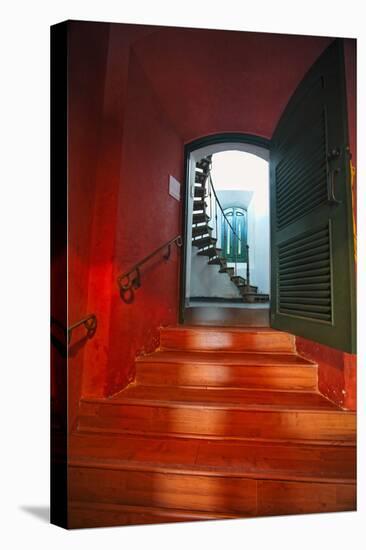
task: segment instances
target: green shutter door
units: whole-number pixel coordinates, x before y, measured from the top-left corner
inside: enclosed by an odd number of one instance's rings
[[[349,352],[355,352],[355,318],[354,259],[352,223],[352,203],[349,165],[343,53],[342,40],[335,40],[308,72],[291,99],[276,129],[271,143],[270,162],[271,218],[271,326]]]
[[[225,208],[224,212],[236,235],[234,235],[231,229],[226,222],[222,215],[221,221],[222,227],[221,232],[222,256],[229,262],[243,263],[247,261],[247,211],[240,207],[234,207]]]

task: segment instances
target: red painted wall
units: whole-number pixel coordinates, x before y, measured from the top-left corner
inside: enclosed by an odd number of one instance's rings
[[[179,296],[179,273],[178,252],[175,246],[169,261],[163,261],[161,253],[142,268],[142,286],[135,294],[133,304],[125,304],[117,292],[115,278],[151,252],[181,232],[181,203],[168,195],[168,179],[169,173],[182,182],[183,174],[183,142],[171,124],[152,90],[136,57],[132,54],[130,58],[128,93],[124,125],[125,137],[123,145],[121,183],[117,206],[116,242],[114,278],[108,364],[108,395],[125,384],[127,379],[134,378],[134,359],[137,354],[154,350],[159,342],[158,326],[177,323]]]
[[[175,249],[169,262],[155,261],[142,270],[142,287],[135,293],[135,301],[128,305],[121,300],[116,283],[117,275],[180,231],[180,204],[168,195],[168,175],[183,181],[183,142],[211,133],[237,131],[270,137],[284,107],[302,76],[330,42],[328,38],[297,37],[204,31],[113,24],[109,25],[73,22],[70,33],[69,244],[69,323],[93,311],[98,316],[98,328],[95,336],[71,349],[69,365],[70,396],[75,408],[80,395],[110,395],[121,389],[134,376],[134,356],[157,347],[159,326],[177,322],[178,296],[178,257]],[[335,376],[346,385],[352,378],[352,368],[343,363],[343,376]],[[323,388],[330,389],[327,368],[322,367]],[[333,394],[340,398],[340,381]],[[304,353],[310,352],[303,342]]]
[[[134,357],[144,349],[154,349],[159,325],[176,322],[178,302],[178,265],[176,251],[166,266],[163,261],[156,266],[148,265],[144,271],[144,286],[136,295],[135,304],[127,305],[121,301],[116,283],[117,275],[180,231],[180,204],[168,195],[168,175],[172,174],[181,181],[183,165],[183,143],[167,118],[142,69],[130,50],[130,43],[141,35],[152,31],[143,27],[125,26],[110,25],[105,36],[94,37],[94,24],[74,23],[72,27],[79,36],[80,43],[71,43],[70,56],[76,66],[83,67],[81,74],[70,79],[70,97],[74,98],[75,110],[70,110],[70,199],[70,250],[70,323],[90,312],[96,313],[98,320],[98,330],[91,341],[82,340],[70,349],[70,399],[75,404],[81,395],[110,395],[122,388],[133,375]],[[101,68],[86,72],[84,55],[92,66],[95,58],[104,56]],[[95,97],[101,91],[95,104],[91,101],[89,94]],[[82,367],[82,390],[80,386],[80,374]],[[96,56],[93,48],[99,49]]]
[[[108,24],[78,24],[70,23],[68,42],[69,51],[68,82],[69,91],[68,104],[68,179],[68,322],[69,326],[93,311],[88,311],[88,293],[90,266],[93,261],[91,257],[91,239],[95,202],[96,175],[102,127],[102,111],[109,32]],[[82,370],[85,350],[88,343],[85,339],[85,331],[81,326],[73,333],[68,357],[69,425],[72,426],[75,420],[77,404],[81,393]]]
[[[318,387],[320,392],[339,405],[344,408],[354,410],[356,409],[356,356],[314,342],[301,337],[296,337],[296,346],[298,353],[318,363]]]
[[[270,138],[281,114],[295,88],[312,64],[333,39],[325,37],[312,37],[263,33],[238,32],[192,29],[165,28],[139,40],[134,45],[134,49],[153,87],[178,131],[185,142],[207,135],[225,132],[244,132]]]
[[[116,202],[119,191],[123,126],[128,74],[129,49],[132,39],[152,31],[144,26],[124,26],[124,33],[116,32],[116,26],[101,23],[79,22],[69,22],[68,28],[68,205],[68,326],[91,313],[96,313],[98,321],[97,335],[94,340],[85,339],[85,328],[79,327],[73,334],[68,356],[69,425],[71,429],[75,420],[77,407],[81,394],[88,390],[88,384],[99,385],[101,393],[104,389],[103,359],[107,356],[102,352],[108,347],[104,344],[109,334],[109,327],[113,261],[116,226]],[[85,373],[84,364],[89,366],[89,372]],[[90,350],[92,341],[97,350]]]

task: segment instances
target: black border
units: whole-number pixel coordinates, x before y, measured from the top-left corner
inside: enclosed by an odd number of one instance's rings
[[[51,390],[54,390],[50,406],[51,448],[50,519],[51,523],[64,528],[68,527],[67,435],[68,418],[67,379],[67,78],[68,56],[67,52],[68,32],[68,23],[64,22],[51,27],[50,32],[50,116],[51,124],[50,129],[51,145],[50,149],[51,165],[50,173],[51,185],[50,193],[51,231],[50,237],[51,281]]]

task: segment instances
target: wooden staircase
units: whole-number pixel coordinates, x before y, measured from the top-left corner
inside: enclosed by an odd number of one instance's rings
[[[217,238],[212,237],[213,228],[209,225],[211,220],[207,213],[207,204],[205,201],[205,183],[210,171],[211,161],[211,157],[209,156],[202,159],[196,165],[194,192],[193,214],[192,223],[192,246],[198,248],[198,255],[207,256],[209,265],[216,265],[220,266],[219,273],[228,275],[233,283],[238,287],[239,294],[244,302],[254,303],[255,302],[269,302],[269,294],[258,293],[258,287],[247,284],[247,281],[242,277],[234,276],[234,268],[228,267],[225,259],[222,255],[222,250],[216,246],[217,242]]]
[[[78,428],[69,440],[69,527],[85,527],[251,517],[271,515],[354,510],[356,506],[355,463],[355,413],[341,409],[317,392],[317,365],[297,355],[293,335],[269,329],[213,328],[180,326],[161,329],[160,347],[157,352],[136,359],[136,380],[120,393],[108,399],[84,398],[80,404]]]

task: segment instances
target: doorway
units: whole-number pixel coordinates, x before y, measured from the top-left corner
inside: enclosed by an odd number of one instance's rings
[[[227,324],[268,324],[268,319],[240,319],[236,322],[232,319],[206,319],[192,316],[195,310],[191,305],[192,240],[203,231],[202,227],[212,220],[212,214],[205,212],[206,190],[198,190],[210,169],[212,156],[220,151],[235,150],[254,154],[268,161],[270,148],[270,237],[271,263],[270,326],[349,353],[355,353],[356,349],[355,232],[354,234],[352,168],[348,132],[345,71],[343,42],[335,39],[314,64],[295,90],[274,129],[270,142],[259,137],[241,134],[213,136],[186,145],[186,189],[184,219],[185,251],[182,273],[181,322],[222,325]],[[209,263],[221,265],[221,270],[229,273],[230,279],[237,274],[238,265],[221,264],[222,259],[214,249],[219,238],[217,233],[215,242],[200,254],[209,258]],[[251,287],[250,265],[245,281],[249,296],[257,294]],[[240,303],[239,313],[247,311]],[[214,186],[209,186],[213,194],[217,194]],[[239,238],[232,227],[233,238]],[[217,313],[218,307],[209,310]]]
[[[190,150],[186,150],[186,157],[185,246],[184,257],[182,318],[184,323],[193,324],[248,325],[269,326],[270,291],[269,192],[269,159],[268,142],[255,136],[239,135],[221,135],[207,138],[191,145]]]

